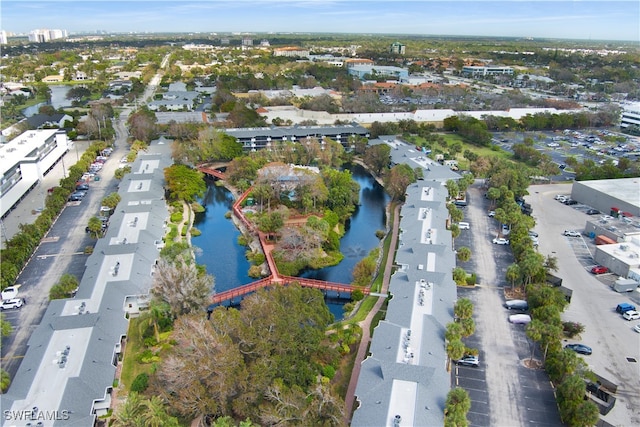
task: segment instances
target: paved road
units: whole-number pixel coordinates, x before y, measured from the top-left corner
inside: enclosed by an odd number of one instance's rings
[[[48,305],[49,291],[64,273],[69,273],[81,279],[85,269],[85,264],[88,257],[84,252],[86,246],[92,246],[96,243],[85,231],[89,218],[98,214],[103,197],[117,190],[118,183],[114,176],[115,169],[119,166],[118,159],[127,154],[126,133],[123,123],[116,121],[117,147],[99,174],[100,180],[91,182],[89,191],[82,201],[68,203],[38,247],[17,279],[16,283],[21,284],[20,296],[26,298],[27,304],[19,310],[9,313],[7,318],[15,328],[13,334],[2,339],[2,366],[12,377],[18,369],[21,359],[26,352],[28,339],[39,324]],[[59,162],[38,187],[37,186],[3,222],[8,235],[14,235],[19,229],[19,224],[35,221],[36,216],[31,213],[32,206],[40,203],[40,188],[44,189],[57,185],[66,172],[63,168],[63,163]],[[84,150],[71,149],[65,156],[65,169],[75,163]]]

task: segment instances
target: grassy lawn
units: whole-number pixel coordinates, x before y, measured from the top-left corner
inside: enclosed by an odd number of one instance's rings
[[[120,384],[128,391],[135,377],[144,372],[150,374],[153,366],[152,364],[143,364],[138,362],[137,357],[145,348],[139,331],[137,319],[134,318],[130,321],[124,355],[123,365],[120,378]]]

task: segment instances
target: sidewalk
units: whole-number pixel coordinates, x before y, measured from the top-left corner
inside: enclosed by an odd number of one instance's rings
[[[90,144],[90,141],[71,141],[67,152],[43,178],[43,180],[36,185],[0,223],[0,239],[2,248],[6,248],[6,242],[16,235],[20,230],[20,224],[33,224],[44,207],[47,191],[51,187],[58,186],[61,179],[65,177],[69,168],[77,163]]]

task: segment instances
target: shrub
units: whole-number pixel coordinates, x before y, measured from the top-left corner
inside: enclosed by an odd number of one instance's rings
[[[147,389],[148,385],[149,377],[147,373],[141,373],[134,379],[131,385],[131,391],[140,393],[145,391]]]
[[[359,301],[363,299],[364,295],[364,294],[360,289],[356,289],[352,292],[351,297],[353,301]]]
[[[252,265],[249,269],[248,275],[252,278],[257,278],[261,277],[262,273],[262,269],[258,266],[256,265]]]
[[[386,233],[384,230],[377,230],[375,234],[377,238],[381,240],[382,239],[385,237]]]
[[[171,214],[170,218],[171,222],[175,223],[179,223],[182,222],[183,218],[183,214],[180,210],[180,212],[175,212]]]
[[[472,273],[472,274],[466,277],[466,284],[470,286],[474,286],[476,284],[477,280],[477,275],[474,273]]]
[[[191,236],[196,237],[201,235],[201,231],[198,229],[194,227],[191,230]]]
[[[322,370],[323,372],[323,376],[328,377],[326,378],[332,379],[335,375],[336,371],[334,367],[330,365],[325,365]]]
[[[578,322],[563,322],[563,331],[565,335],[569,338],[572,338],[576,336],[581,334],[585,330],[585,326],[582,324]]]

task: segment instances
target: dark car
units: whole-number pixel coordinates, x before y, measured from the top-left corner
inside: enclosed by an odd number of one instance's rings
[[[599,211],[595,209],[588,209],[586,212],[587,215],[595,215],[600,214],[600,211]]]
[[[568,344],[564,347],[567,349],[573,350],[574,352],[585,355],[591,355],[592,353],[592,348],[583,344]]]
[[[89,189],[89,185],[87,184],[82,184],[77,186],[76,187],[76,191],[88,191]]]
[[[572,199],[569,199],[564,202],[565,205],[576,205],[578,202]]]
[[[609,270],[607,267],[599,265],[596,266],[595,266],[591,269],[591,273],[596,274],[603,274],[608,272]]]
[[[81,201],[84,197],[86,194],[85,192],[79,191],[71,194],[69,198],[69,201]]]

